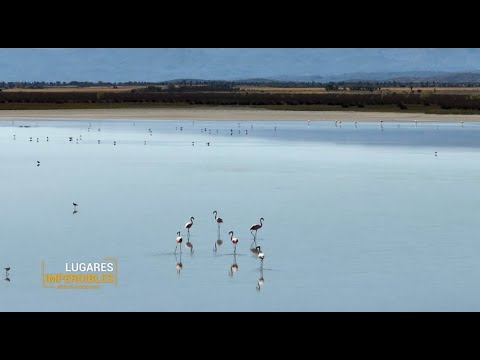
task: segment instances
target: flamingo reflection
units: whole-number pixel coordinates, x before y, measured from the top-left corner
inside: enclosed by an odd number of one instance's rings
[[[263,271],[263,266],[261,266],[260,269],[260,276],[258,280],[257,281],[257,285],[256,287],[257,291],[260,291],[262,286],[263,286],[264,282]]]
[[[183,266],[181,259],[182,254],[180,251],[179,256],[180,257],[177,257],[177,253],[175,253],[176,263],[176,268],[177,274],[180,274],[181,270],[182,270]]]
[[[238,271],[238,265],[236,259],[236,254],[234,254],[233,257],[234,257],[232,265],[230,267],[229,276],[232,277],[234,276],[232,275]]]
[[[191,236],[188,233],[187,238],[186,247],[190,249],[190,253],[193,253],[193,245],[190,241],[189,237]]]

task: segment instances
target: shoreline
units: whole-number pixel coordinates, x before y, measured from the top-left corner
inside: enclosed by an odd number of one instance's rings
[[[38,110],[0,110],[0,120],[14,119],[27,121],[32,120],[40,121],[44,120],[67,119],[77,120],[86,119],[117,120],[188,120],[243,121],[247,120],[254,121],[333,121],[337,120],[344,121],[372,122],[377,121],[411,122],[416,120],[420,122],[455,122],[459,121],[470,122],[480,122],[480,114],[474,115],[406,113],[396,112],[365,112],[343,111],[300,111],[253,109],[240,109],[220,107],[216,108],[192,108],[188,109],[178,108],[161,109],[157,108],[131,109],[70,109]]]

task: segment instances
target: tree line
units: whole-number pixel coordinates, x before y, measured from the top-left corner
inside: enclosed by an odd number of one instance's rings
[[[469,109],[480,110],[480,97],[473,95],[432,93],[428,94],[410,93],[374,93],[360,94],[338,93],[307,94],[291,93],[218,92],[162,92],[0,92],[0,103],[102,103],[125,102],[129,103],[144,102],[183,103],[197,105],[334,105],[346,107],[354,106],[361,107],[369,105],[395,105],[402,109],[406,109],[410,105],[437,105],[445,109]]]
[[[30,89],[61,88],[71,87],[78,88],[127,86],[134,87],[159,87],[173,91],[197,91],[201,88],[205,91],[237,91],[240,86],[264,87],[307,88],[325,88],[328,90],[340,90],[344,89],[357,90],[368,90],[372,91],[387,87],[457,87],[461,88],[470,87],[480,87],[480,83],[476,82],[466,83],[455,83],[428,81],[407,82],[391,81],[342,81],[336,82],[294,81],[277,81],[265,79],[259,79],[257,80],[223,81],[217,80],[177,80],[157,82],[127,81],[129,82],[105,82],[73,81],[67,82],[58,81],[10,82],[0,81],[0,89],[11,89],[15,88]]]

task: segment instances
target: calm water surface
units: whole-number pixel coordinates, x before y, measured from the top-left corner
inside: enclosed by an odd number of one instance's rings
[[[9,311],[379,311],[480,311],[480,251],[478,209],[480,202],[480,124],[391,123],[361,123],[307,122],[189,121],[89,121],[21,121],[0,121],[0,267],[11,266],[8,283],[0,271],[0,311]],[[65,262],[98,261],[106,257],[118,258],[118,284],[94,290],[46,289],[41,285],[41,263],[59,270]],[[184,244],[181,255],[174,255],[176,232],[180,229],[186,241],[185,222],[195,216],[190,238],[195,250],[191,254]],[[265,254],[264,266],[249,249],[252,239],[248,228],[262,217],[266,220],[256,239]],[[224,221],[221,230],[222,245],[213,253],[218,229],[211,211],[216,210]],[[239,239],[236,258],[227,234],[231,229]],[[79,204],[77,213],[72,214],[74,200]],[[230,272],[235,262],[239,270]],[[177,263],[184,265],[177,274]]]

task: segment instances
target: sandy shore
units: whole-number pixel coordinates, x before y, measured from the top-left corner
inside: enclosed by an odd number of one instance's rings
[[[185,109],[181,108],[167,109],[151,108],[153,109],[91,109],[69,110],[0,110],[0,119],[44,120],[65,118],[76,119],[112,119],[123,120],[139,119],[152,120],[230,120],[263,120],[290,121],[294,120],[303,121],[309,120],[316,121],[357,121],[361,122],[372,121],[394,121],[402,122],[419,121],[445,122],[468,121],[480,121],[480,115],[445,115],[398,113],[364,112],[342,111],[290,111],[254,109],[218,108],[193,108]]]

